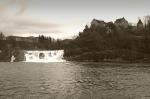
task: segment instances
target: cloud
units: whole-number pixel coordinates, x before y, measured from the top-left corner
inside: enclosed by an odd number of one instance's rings
[[[47,36],[51,36],[55,38],[64,38],[69,36],[70,37],[72,36],[71,32],[72,32],[70,28],[71,25],[69,23],[69,26],[65,26],[66,22],[62,24],[63,23],[58,22],[58,20],[53,20],[51,21],[47,19],[43,18],[42,18],[38,16],[36,18],[32,16],[28,15],[28,13],[24,13],[27,9],[27,3],[29,3],[28,0],[6,0],[5,3],[1,4],[0,5],[0,32],[2,32],[7,36],[11,35],[22,36],[37,36],[42,34]],[[12,13],[10,8],[13,8],[14,6],[18,6],[16,7],[20,9],[14,9],[18,11],[14,13]],[[66,31],[67,30],[70,32],[66,33]],[[55,22],[57,21],[58,23]],[[39,19],[40,18],[42,19]]]
[[[1,17],[0,20],[0,31],[4,32],[9,35],[12,34],[16,35],[14,34],[19,33],[24,33],[25,36],[27,32],[45,32],[45,31],[50,33],[53,32],[60,32],[60,28],[63,26],[60,24],[59,24],[51,22],[41,21],[34,19],[30,17],[24,16],[10,16],[12,17],[8,16],[10,17],[6,16],[8,17],[4,16],[6,17]]]
[[[5,6],[7,5],[0,4],[0,13],[2,13],[6,12],[7,7]]]
[[[42,20],[34,18],[28,15],[22,13],[26,12],[27,6],[28,1],[26,0],[6,0],[8,1],[4,3],[6,4],[0,4],[0,32],[4,32],[6,36],[7,35],[12,35],[29,36],[36,36],[40,34],[40,33],[48,35],[48,34],[50,35],[55,33],[57,34],[61,33],[61,29],[60,28],[64,25],[53,22],[48,21],[50,20],[46,20],[42,19]],[[12,9],[9,9],[11,5],[19,6],[18,12],[14,14],[10,13],[10,10]]]
[[[20,7],[17,13],[15,14],[21,14],[25,12],[27,8],[27,6],[28,0],[10,0],[11,3],[17,3]]]
[[[8,8],[9,10],[9,6],[10,8],[12,5],[16,5],[14,6],[18,9],[15,10],[17,10],[15,14],[18,15],[23,14],[27,9],[28,0],[6,0],[5,3],[1,4],[0,7],[0,12],[4,12],[5,11],[9,12]]]

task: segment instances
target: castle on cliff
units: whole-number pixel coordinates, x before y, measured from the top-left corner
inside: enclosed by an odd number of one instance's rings
[[[108,23],[103,21],[104,20],[101,20],[93,19],[91,23],[91,26],[100,27],[107,27],[109,23],[112,23],[117,27],[126,28],[128,28],[130,26],[128,21],[123,17],[123,18],[116,19],[114,23],[112,22],[108,22]],[[136,28],[140,29],[144,28],[143,22],[142,22],[140,18],[136,26]]]

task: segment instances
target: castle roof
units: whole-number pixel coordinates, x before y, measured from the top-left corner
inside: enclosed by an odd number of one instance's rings
[[[143,24],[140,18],[137,24]]]
[[[125,17],[118,19],[116,19],[115,23],[119,23],[124,21],[128,21],[124,18]]]
[[[96,21],[98,23],[106,23],[102,20],[93,19],[92,23],[94,21]]]

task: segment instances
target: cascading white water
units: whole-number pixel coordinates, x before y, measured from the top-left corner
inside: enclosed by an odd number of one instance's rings
[[[49,51],[26,51],[25,54],[25,62],[65,62],[65,60],[63,58],[64,50],[53,50]]]

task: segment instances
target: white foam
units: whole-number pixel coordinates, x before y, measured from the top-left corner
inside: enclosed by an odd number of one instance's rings
[[[64,50],[52,50],[48,51],[26,51],[25,54],[25,62],[65,62],[65,60],[63,58]]]

